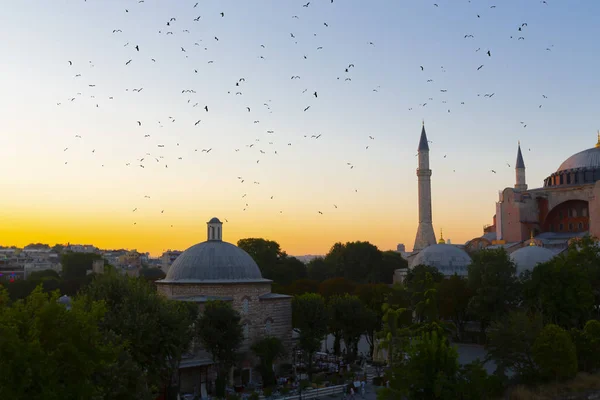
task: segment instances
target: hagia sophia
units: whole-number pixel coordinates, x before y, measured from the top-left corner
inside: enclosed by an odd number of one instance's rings
[[[423,123],[418,148],[418,166],[417,170],[418,184],[419,223],[412,253],[405,253],[411,268],[421,264],[434,266],[445,275],[467,275],[467,268],[471,261],[469,253],[485,248],[504,248],[516,265],[518,273],[533,269],[537,264],[545,262],[566,250],[570,242],[586,235],[600,238],[600,132],[595,146],[572,155],[559,165],[557,170],[545,179],[542,187],[529,189],[526,179],[526,168],[519,142],[517,149],[515,169],[515,185],[500,191],[491,224],[485,226],[481,236],[471,239],[463,245],[447,244],[442,237],[436,243],[431,208],[431,181],[432,171],[429,166],[429,149],[427,135]],[[398,270],[393,280],[401,280],[406,271]]]

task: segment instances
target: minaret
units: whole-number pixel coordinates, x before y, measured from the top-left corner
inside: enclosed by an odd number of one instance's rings
[[[222,241],[222,224],[221,222],[218,218],[214,217],[208,222],[207,223],[207,240],[210,241]]]
[[[432,172],[429,168],[429,151],[428,142],[423,122],[421,134],[418,149],[418,167],[416,172],[418,180],[419,223],[413,248],[413,252],[421,250],[430,245],[436,244],[436,239],[432,224],[431,189],[431,178]]]
[[[525,167],[522,155],[520,145],[520,141],[518,144],[518,149],[515,169],[516,173],[516,182],[514,188],[519,191],[523,191],[527,190],[526,178],[525,173]]]

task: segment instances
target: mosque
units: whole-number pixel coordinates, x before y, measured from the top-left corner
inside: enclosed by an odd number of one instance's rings
[[[469,254],[484,248],[504,248],[517,266],[517,273],[532,269],[538,264],[549,260],[566,249],[570,242],[586,235],[600,238],[600,132],[595,146],[572,155],[563,162],[556,171],[548,176],[540,188],[529,189],[526,180],[526,170],[521,148],[518,143],[515,171],[516,177],[514,187],[508,187],[500,192],[492,224],[485,226],[482,236],[471,239],[463,245],[453,245],[445,242],[442,236],[437,243],[432,221],[431,200],[431,180],[432,172],[429,166],[429,149],[427,136],[423,123],[418,148],[418,189],[419,223],[412,253],[406,255],[410,268],[422,264],[434,266],[447,276],[455,274],[467,276],[467,268],[471,261]],[[396,270],[394,281],[401,281],[407,271]]]
[[[246,384],[253,381],[253,368],[257,361],[249,348],[257,340],[270,336],[280,338],[287,349],[292,347],[292,315],[291,296],[271,292],[272,281],[262,277],[259,267],[248,253],[236,246],[222,240],[222,222],[217,218],[212,218],[207,224],[207,240],[192,246],[178,256],[169,269],[165,279],[156,281],[158,291],[170,299],[195,303],[201,311],[207,301],[218,300],[228,302],[240,313],[244,336],[244,340],[239,350],[241,357],[239,364],[231,372],[230,381],[236,384]],[[181,391],[200,395],[204,398],[211,393],[216,376],[212,356],[196,342],[180,362],[178,380]]]

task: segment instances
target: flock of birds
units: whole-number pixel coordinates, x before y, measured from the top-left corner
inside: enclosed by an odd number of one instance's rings
[[[216,15],[199,15],[199,2],[191,2],[188,18],[166,17],[163,25],[157,29],[159,35],[171,36],[189,34],[194,25],[206,18],[228,18],[224,11]],[[259,137],[244,146],[231,149],[234,153],[242,151],[256,152],[256,164],[260,163],[262,156],[268,153],[277,155],[294,144],[287,141],[282,148],[275,149],[277,135],[273,129],[268,128],[264,130],[266,137]],[[169,145],[157,143],[157,151],[152,153],[146,152],[134,160],[125,163],[125,167],[145,169],[151,163],[168,169],[170,164],[183,159],[180,155],[177,160],[166,158],[160,151]],[[123,68],[127,68],[132,64],[145,62],[154,63],[160,62],[160,55],[148,56],[142,45],[124,41],[123,47],[131,48],[131,57],[123,61]],[[467,103],[466,99],[455,103],[451,106],[445,98],[448,90],[440,86],[439,97],[429,97],[425,100],[410,107],[407,111],[415,111],[437,102],[444,105],[445,112],[450,113],[453,106],[462,107]],[[137,128],[141,139],[150,139],[152,134],[144,133],[144,129],[147,125],[162,128],[177,121],[172,115],[165,119],[149,121],[131,119],[132,130]],[[182,88],[180,94],[184,96],[188,106],[206,115],[210,114],[212,108],[211,104],[201,103],[195,100],[196,89]],[[472,51],[481,54],[481,62],[473,66],[474,74],[483,69],[495,59],[492,49],[478,47]],[[319,90],[304,88],[301,93],[307,100],[302,112],[309,113],[319,100]],[[361,66],[352,62],[348,62],[340,67],[340,74],[335,79],[350,85],[353,77],[352,71]],[[226,94],[236,97],[243,95],[247,77],[240,77],[232,83]],[[514,26],[514,34],[509,36],[509,40],[526,41],[528,26],[527,22],[523,21]],[[423,81],[432,85],[437,85],[430,72],[438,69],[438,66],[414,65],[415,69],[422,73]],[[200,40],[194,43],[194,49],[177,44],[178,50],[185,58],[196,48],[208,52],[209,45]],[[68,59],[65,66],[74,70],[73,77],[84,82],[86,73],[82,72],[83,67]],[[63,107],[84,97],[83,89],[65,100],[59,101],[55,105]],[[88,96],[96,108],[101,107],[102,101],[114,100],[113,95],[102,100],[93,94]],[[273,113],[271,100],[265,100],[261,106],[261,115]],[[237,181],[242,184],[260,185],[260,181],[238,176]],[[375,140],[375,136],[369,135],[365,137],[364,149],[368,150]],[[241,195],[243,212],[251,206],[247,201],[247,192]],[[127,29],[114,28],[111,34],[117,36],[127,35]],[[304,140],[319,140],[323,134],[302,135]],[[198,153],[208,155],[213,147],[192,149]],[[257,105],[246,105],[242,112],[253,114]],[[478,93],[477,97],[490,100],[496,93]],[[145,87],[125,88],[126,92],[141,93]],[[203,117],[195,120],[189,125],[190,130],[202,123]],[[311,1],[299,5],[299,14],[305,9],[311,7]],[[92,82],[87,82],[81,84],[92,92],[96,85]],[[475,35],[467,32],[461,39],[467,41],[475,39]],[[288,39],[297,44],[298,37],[291,31]],[[301,75],[292,74],[289,80],[302,81]],[[365,41],[364,46],[377,47],[373,41]],[[218,36],[213,36],[210,40],[216,45],[220,40]],[[256,46],[261,50],[267,50],[267,45],[260,43]],[[356,166],[351,162],[347,162],[346,167],[351,170]],[[316,46],[314,51],[318,52],[325,51],[322,46]],[[74,140],[85,140],[84,136],[76,134]],[[251,119],[253,124],[263,124],[260,119]],[[219,63],[214,59],[206,59],[207,64]],[[381,90],[381,86],[376,86],[372,90],[375,94]],[[124,9],[125,14],[132,15],[134,10]],[[269,194],[264,198],[274,200],[275,194]],[[90,60],[86,68],[94,68],[94,63]],[[319,215],[323,215],[326,209],[315,210]],[[329,28],[328,22],[322,22],[323,29]],[[256,56],[265,61],[265,53]],[[528,123],[521,121],[521,127],[526,128]],[[291,19],[300,19],[300,15],[292,15]],[[439,66],[441,73],[447,72],[443,66]],[[144,0],[139,0],[138,6],[144,6]],[[541,101],[547,99],[547,95],[541,94]],[[553,46],[549,46],[544,51],[552,51]],[[303,59],[308,59],[309,54],[302,54]],[[331,204],[333,210],[339,207],[335,204]],[[138,207],[134,207],[132,213],[138,212]],[[69,152],[68,144],[63,151]],[[97,149],[90,149],[91,153],[95,153]],[[476,18],[481,18],[481,14],[476,14]],[[198,74],[198,69],[194,69],[194,74]],[[147,194],[144,199],[152,199]],[[165,214],[164,208],[159,214]],[[547,1],[541,1],[545,6]],[[491,9],[497,8],[492,4]],[[437,8],[439,4],[432,4]],[[187,147],[183,143],[181,148]],[[542,108],[543,102],[538,107]],[[491,173],[497,172],[492,169]]]

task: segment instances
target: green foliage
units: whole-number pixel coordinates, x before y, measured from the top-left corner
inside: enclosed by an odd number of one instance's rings
[[[466,323],[469,319],[468,306],[473,295],[473,291],[469,286],[467,280],[454,274],[453,276],[443,280],[437,285],[438,297],[438,305],[440,317],[452,321],[456,327],[458,340],[462,339]]]
[[[310,261],[307,265],[308,278],[315,281],[320,282],[335,277],[335,270],[327,263],[325,261],[324,257],[316,257]]]
[[[571,252],[566,256],[556,257],[548,262],[537,265],[531,274],[524,277],[524,284],[525,301],[531,309],[535,309],[543,314],[546,322],[553,323],[566,328],[580,327],[589,319],[594,301],[594,296],[588,271],[582,268],[571,260],[575,254]]]
[[[142,279],[132,278],[114,273],[106,273],[96,277],[92,283],[87,286],[83,294],[90,302],[102,300],[106,303],[107,311],[100,325],[102,331],[107,334],[113,333],[127,345],[127,350],[133,362],[144,371],[139,378],[152,385],[151,390],[155,392],[170,378],[176,369],[182,354],[188,349],[193,336],[192,324],[195,319],[195,314],[191,304],[168,300],[156,292],[150,284]]]
[[[140,277],[142,277],[151,282],[153,282],[157,280],[164,279],[166,276],[164,272],[161,269],[157,268],[142,268],[139,273]]]
[[[92,270],[93,261],[103,259],[99,254],[91,253],[85,253],[65,252],[61,254],[62,275],[65,280],[81,278],[86,276],[88,270]]]
[[[353,282],[344,278],[333,278],[323,281],[319,286],[319,292],[328,302],[330,298],[337,296],[342,296],[346,294],[353,294],[355,290],[357,285]]]
[[[503,389],[502,381],[497,376],[489,375],[480,361],[476,360],[477,361],[461,366],[458,377],[458,384],[455,391],[456,399],[465,400],[483,400],[500,398]]]
[[[356,351],[358,342],[362,334],[368,330],[375,322],[375,314],[365,306],[358,297],[347,295],[341,296],[337,296],[330,299],[329,306],[329,326],[331,332],[339,332],[344,341],[346,348],[347,362],[353,362],[357,356]]]
[[[402,399],[405,395],[410,400],[456,399],[457,375],[459,371],[458,354],[455,348],[450,346],[446,338],[440,336],[435,332],[430,332],[422,335],[412,340],[407,350],[407,357],[397,362],[394,367],[390,382],[390,387],[382,389],[378,392],[378,400]]]
[[[533,359],[540,368],[541,376],[546,379],[551,379],[556,381],[560,381],[572,378],[576,375],[578,369],[576,348],[567,332],[559,326],[552,324],[548,324],[542,330],[534,342],[533,351]]]
[[[204,347],[213,357],[214,362],[220,364],[222,368],[226,369],[233,365],[236,359],[237,351],[244,339],[241,323],[241,317],[237,311],[232,308],[231,304],[220,300],[214,300],[206,303],[197,324],[197,334]]]
[[[543,323],[542,318],[538,315],[529,315],[521,311],[512,311],[500,320],[492,323],[488,333],[488,341],[486,348],[488,355],[487,357],[494,360],[500,373],[504,374],[507,369],[511,370],[522,379],[526,381],[535,380],[539,374],[537,365],[534,361],[533,351],[533,347],[536,340],[543,328]]]
[[[110,375],[110,371],[122,353],[121,346],[109,341],[105,334],[99,328],[99,324],[106,310],[101,302],[90,303],[86,309],[80,301],[74,301],[70,310],[58,303],[58,293],[45,294],[39,286],[27,298],[8,305],[8,294],[0,288],[0,372],[0,399],[37,399],[44,400],[110,398],[119,399],[124,397],[115,396],[106,378]]]
[[[358,242],[338,243],[334,244],[325,258],[325,262],[329,265],[328,270],[333,272],[335,277],[342,277],[353,282],[360,283],[377,283],[382,281],[381,273],[383,262],[382,252],[375,246],[367,242]]]
[[[516,275],[516,267],[502,247],[498,249],[484,249],[475,253],[472,258],[472,262],[468,268],[468,283],[474,293],[469,305],[469,310],[479,321],[483,331],[491,321],[500,319],[516,306],[519,300],[520,287]]]
[[[571,329],[570,333],[577,352],[578,366],[580,371],[590,372],[594,372],[600,368],[600,322],[595,320],[589,320],[586,324],[583,330]]]
[[[27,279],[29,280],[40,281],[44,279],[49,278],[57,280],[60,280],[60,276],[55,270],[49,269],[45,269],[47,270],[35,271],[29,273]]]
[[[393,290],[388,285],[382,284],[365,284],[363,285],[358,285],[355,291],[357,297],[358,297],[371,313],[371,321],[368,325],[365,334],[365,336],[370,348],[369,355],[373,356],[376,332],[382,329],[383,308],[382,308],[388,296]]]
[[[299,330],[299,347],[307,354],[308,362],[308,370],[309,376],[312,376],[312,355],[321,348],[321,342],[327,333],[328,321],[329,314],[325,301],[321,295],[311,293],[302,295],[294,298],[292,302],[293,327]]]
[[[291,285],[286,288],[285,293],[289,295],[295,296],[300,295],[307,293],[317,293],[319,288],[319,282],[314,280],[304,279],[295,280]]]
[[[266,337],[259,340],[252,345],[251,349],[260,360],[258,368],[261,375],[264,387],[272,386],[276,384],[275,375],[273,369],[273,364],[276,359],[286,355],[286,350],[280,339],[276,337]]]
[[[426,275],[429,274],[432,281],[436,284],[440,282],[444,279],[444,275],[436,268],[431,266],[425,265],[418,265],[408,270],[408,271],[403,283],[406,288],[411,292],[423,292],[427,289],[423,285],[426,279]]]
[[[398,252],[389,250],[382,252],[382,262],[379,273],[380,280],[374,282],[380,282],[386,284],[392,284],[395,270],[400,269],[408,269],[408,261]]]
[[[293,257],[289,257],[286,253],[281,250],[280,246],[277,242],[258,238],[248,238],[237,241],[237,246],[244,250],[252,257],[259,267],[264,278],[271,279],[276,283],[280,285],[290,285],[294,280],[307,278],[307,269],[304,263]]]

